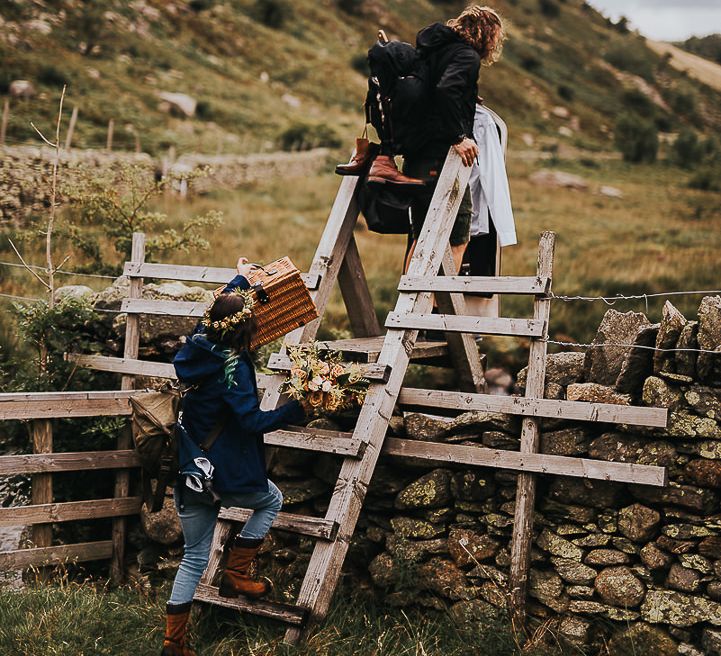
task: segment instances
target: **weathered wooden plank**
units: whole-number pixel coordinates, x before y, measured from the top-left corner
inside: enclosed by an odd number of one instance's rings
[[[67,353],[66,359],[80,366],[96,370],[131,375],[138,375],[174,379],[176,378],[174,366],[169,363],[156,362],[97,355],[90,355]]]
[[[380,365],[376,363],[359,363],[358,368],[363,377],[375,381],[386,382],[390,374],[390,367],[387,365]],[[278,371],[290,371],[292,364],[290,358],[286,355],[275,353],[270,356],[267,364],[267,368]]]
[[[126,262],[124,268],[124,275],[133,278],[150,278],[218,284],[227,283],[237,275],[235,268],[209,267],[184,265]],[[317,288],[320,276],[303,273],[301,275],[308,289],[312,290]]]
[[[483,366],[478,347],[473,336],[467,333],[458,333],[450,332],[445,335],[452,362],[458,379],[458,387],[463,390],[473,392],[479,392],[485,390],[485,382]],[[435,293],[435,299],[439,312],[446,315],[464,316],[468,315],[466,304],[462,294],[454,293]],[[444,275],[451,275],[455,272],[456,268],[450,246],[448,246],[444,255],[441,270]]]
[[[666,427],[668,410],[664,408],[657,408],[535,398],[502,396],[487,394],[473,394],[464,392],[403,388],[399,396],[399,404],[408,406],[449,409],[463,411],[486,411],[533,417],[559,418],[577,421],[620,423],[643,426]]]
[[[124,516],[136,514],[140,511],[142,497],[125,497],[118,498],[80,501],[0,508],[0,526],[22,526],[41,523],[50,523]]]
[[[302,626],[307,616],[307,610],[299,607],[272,601],[258,600],[251,601],[243,597],[231,598],[221,597],[218,593],[217,589],[204,583],[199,583],[193,600],[221,606],[243,612],[269,618],[293,625]]]
[[[19,420],[103,416],[121,416],[130,414],[130,407],[127,398],[116,398],[82,399],[69,397],[63,400],[33,401],[5,401],[0,404],[0,420],[6,420],[15,419]]]
[[[220,575],[220,564],[222,560],[225,546],[235,528],[231,522],[226,522],[216,521],[209,556],[208,564],[201,578],[200,583],[209,586],[215,584]]]
[[[140,298],[125,298],[121,304],[121,312],[127,312],[130,317],[142,314],[147,315],[154,315],[188,317],[202,317],[209,304],[209,302],[180,301],[144,299]]]
[[[20,392],[4,393],[0,394],[0,408],[4,408],[8,404],[12,404],[18,402],[50,402],[59,401],[63,402],[70,401],[99,400],[126,399],[134,393],[134,391],[112,390],[103,390],[99,391],[77,391],[55,392]]]
[[[499,276],[494,277],[476,276],[452,276],[448,276],[423,278],[419,277],[402,276],[398,287],[398,291],[421,291],[471,293],[512,294],[527,295],[542,295],[548,293],[550,282],[550,278]]]
[[[517,484],[511,551],[510,586],[510,607],[514,625],[520,629],[525,626],[525,612],[531,552],[536,485],[535,475],[528,473],[520,473]],[[548,330],[547,328],[550,317],[551,298],[538,296],[534,300],[534,319],[540,321],[544,327],[542,338],[532,340],[529,349],[529,360],[525,392],[527,398],[542,398],[544,394]],[[555,244],[555,233],[545,231],[541,236],[538,250],[537,277],[551,279]],[[537,453],[539,449],[540,433],[540,424],[536,417],[523,417],[520,451],[524,455]]]
[[[33,445],[33,453],[38,454],[51,454],[53,449],[53,433],[51,421],[45,419],[33,421],[31,430]],[[32,475],[31,480],[31,500],[34,505],[51,504],[53,500],[53,491],[52,476],[46,473]],[[49,547],[52,543],[52,524],[37,524],[32,527],[32,541],[36,547]]]
[[[32,566],[42,566],[58,564],[69,562],[83,562],[110,558],[112,554],[112,540],[107,540],[87,542],[38,548],[20,549],[0,553],[0,569],[4,571],[23,569]]]
[[[310,608],[310,623],[315,622],[326,615],[370,480],[374,471],[390,418],[417,336],[417,331],[389,329],[377,362],[393,367],[387,384],[371,383],[353,435],[368,442],[368,447],[360,461],[344,460],[326,516],[339,519],[340,523],[337,540],[330,542],[317,541],[299,594],[298,605]],[[421,277],[436,275],[439,270],[447,242],[470,175],[470,167],[464,167],[454,151],[450,150],[437,184],[424,224],[409,265],[408,274]],[[398,314],[430,312],[432,302],[429,292],[400,294],[395,309]],[[301,630],[294,626],[286,631],[285,642],[296,642],[301,636]]]
[[[291,532],[326,540],[331,540],[335,539],[338,527],[338,522],[324,518],[319,518],[290,513],[280,512],[273,523],[272,528]],[[220,511],[217,519],[244,523],[249,519],[253,512],[252,510],[233,507],[223,507]]]
[[[385,339],[384,335],[376,337],[344,339],[318,342],[320,349],[339,351],[344,357],[350,360],[366,362],[377,362]],[[446,341],[417,341],[414,345],[410,360],[429,359],[441,357],[448,355],[448,349]]]
[[[475,446],[426,442],[388,437],[385,441],[382,451],[384,455],[427,460],[440,463],[455,464],[516,470],[516,471],[567,476],[657,486],[665,486],[668,481],[666,469],[662,467],[602,461],[573,457],[490,449],[480,446]]]
[[[364,337],[381,335],[382,333],[368,285],[363,266],[354,237],[351,236],[342,264],[338,273],[338,281],[353,335],[357,337]]]
[[[112,469],[134,467],[140,466],[139,458],[133,449],[119,451],[94,451],[14,455],[0,456],[0,475],[35,474],[45,472],[61,472]],[[33,498],[33,503],[48,503]]]
[[[111,580],[117,583],[123,582],[125,575],[125,545],[127,528],[125,516],[118,516],[113,520],[112,529],[113,554],[111,559],[110,576]],[[123,357],[127,360],[137,360],[139,355],[140,335],[140,324],[138,315],[127,314],[126,323],[124,350]],[[132,234],[131,261],[140,264],[144,263],[146,255],[145,250],[145,233],[136,232]],[[128,470],[118,470],[115,475],[114,498],[123,499],[129,496],[130,479]],[[132,448],[132,436],[129,424],[119,432],[116,442],[116,449],[125,450]],[[142,298],[143,277],[130,278],[129,293],[129,300]],[[124,374],[121,379],[121,390],[134,390],[136,385],[134,376]]]
[[[544,329],[544,321],[535,319],[499,318],[456,316],[441,314],[403,313],[394,311],[389,313],[385,323],[387,328],[401,328],[417,330],[436,330],[446,332],[461,332],[477,334],[536,337],[542,336]]]
[[[291,448],[336,454],[351,457],[360,457],[364,451],[365,443],[351,433],[346,433],[320,429],[311,429],[299,427],[291,427],[287,429],[278,430],[265,434],[264,439],[266,445]]]

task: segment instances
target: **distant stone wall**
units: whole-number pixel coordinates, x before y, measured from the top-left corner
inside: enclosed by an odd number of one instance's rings
[[[198,168],[210,167],[210,174],[193,182],[194,192],[203,193],[216,189],[235,189],[245,184],[267,179],[283,177],[298,177],[314,175],[325,169],[329,158],[327,148],[300,152],[285,152],[249,155],[210,155],[190,154],[182,156],[174,162],[153,159],[150,155],[122,152],[109,152],[101,150],[83,150],[61,151],[61,177],[66,184],[81,169],[105,169],[120,164],[137,164],[147,167],[149,176],[169,172],[180,176]],[[14,146],[0,148],[0,224],[18,224],[28,217],[41,211],[50,205],[52,168],[54,159],[54,151],[48,147]]]
[[[663,430],[543,418],[540,447],[543,453],[668,467],[671,483],[666,489],[553,476],[539,476],[528,612],[548,624],[553,636],[596,654],[720,655],[721,643],[721,296],[703,298],[696,318],[689,321],[667,302],[661,322],[653,325],[642,313],[607,311],[595,341],[672,348],[717,350],[718,354],[681,351],[670,353],[630,347],[589,349],[588,353],[548,354],[545,397],[669,407],[669,426]],[[510,471],[452,466],[433,468],[426,463],[382,457],[372,480],[344,570],[369,581],[389,604],[447,609],[458,622],[478,623],[505,612],[517,474]],[[489,412],[470,412],[449,421],[415,413],[392,417],[389,434],[406,438],[519,450],[520,418]],[[286,511],[320,516],[325,513],[341,465],[338,456],[278,448],[269,474],[284,492]],[[300,582],[313,545],[312,540],[274,532],[264,546],[266,565]],[[147,536],[169,545],[177,563],[180,535],[170,497],[165,512],[142,516]],[[153,358],[164,358],[178,345],[175,336],[189,326],[146,325],[143,352]],[[208,292],[176,284],[150,287],[147,294],[193,299]],[[119,285],[98,297],[102,305],[117,307],[125,286]],[[139,561],[147,568],[154,547],[140,542]],[[115,319],[118,336],[112,347],[121,353],[122,318]],[[516,393],[524,391],[525,369],[517,377]],[[314,421],[320,427],[349,429],[325,420]]]

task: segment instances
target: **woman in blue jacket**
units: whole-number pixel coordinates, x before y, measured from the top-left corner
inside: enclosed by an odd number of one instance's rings
[[[263,434],[277,429],[282,425],[299,421],[305,416],[300,404],[295,400],[273,411],[262,411],[259,407],[254,365],[248,352],[256,327],[249,290],[247,259],[239,258],[238,275],[225,287],[173,361],[179,381],[195,386],[186,396],[181,422],[193,441],[199,446],[221,420],[224,426],[206,454],[214,468],[213,487],[222,500],[220,505],[249,508],[255,510],[240,532],[233,537],[219,591],[222,596],[233,597],[240,595],[258,599],[269,591],[270,584],[268,580],[255,581],[249,575],[249,568],[282,505],[282,492],[267,478]],[[207,564],[219,507],[205,492],[194,491],[181,476],[175,496],[185,542],[184,555],[175,578],[167,610],[167,622],[162,656],[194,656],[195,652],[186,643],[186,627],[195,590]]]

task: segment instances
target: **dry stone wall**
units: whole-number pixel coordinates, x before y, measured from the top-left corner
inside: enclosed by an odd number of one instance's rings
[[[642,313],[607,311],[594,342],[637,346],[593,348],[584,353],[548,354],[545,396],[669,408],[669,425],[664,429],[572,422],[559,419],[542,419],[541,449],[544,453],[668,467],[670,485],[664,489],[566,477],[539,476],[530,580],[530,614],[548,626],[559,639],[590,654],[721,655],[721,297],[705,297],[694,320],[688,320],[667,302],[660,323],[652,324]],[[505,613],[517,474],[509,471],[448,466],[434,468],[423,462],[384,457],[373,476],[345,569],[371,583],[388,604],[447,609],[456,621],[474,623]],[[436,441],[497,449],[519,450],[519,418],[489,412],[469,412],[450,420],[415,413],[392,417],[388,434],[424,441]],[[318,515],[325,512],[341,464],[337,456],[279,449],[269,474],[284,492],[286,511]],[[312,549],[312,540],[274,532],[264,547],[266,565],[299,584]],[[170,501],[166,513],[142,517],[147,537],[138,540],[139,560],[146,567],[153,559],[147,536],[170,547],[179,558],[179,533]],[[150,357],[164,358],[176,345],[172,326],[148,326],[143,349]],[[208,292],[173,284],[150,287],[147,294],[191,299]],[[719,353],[655,352],[638,346],[713,350]],[[121,283],[98,300],[114,308],[124,288]],[[312,423],[319,427],[349,429],[348,425],[320,419]],[[515,394],[523,391],[526,370],[519,372]],[[123,318],[115,319],[119,337]]]

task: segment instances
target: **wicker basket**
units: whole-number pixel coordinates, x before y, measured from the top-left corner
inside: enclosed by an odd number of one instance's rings
[[[299,271],[287,256],[261,267],[254,268],[249,275],[249,281],[256,291],[256,301],[254,310],[258,331],[252,343],[254,348],[268,343],[304,325],[318,317],[318,313]]]

